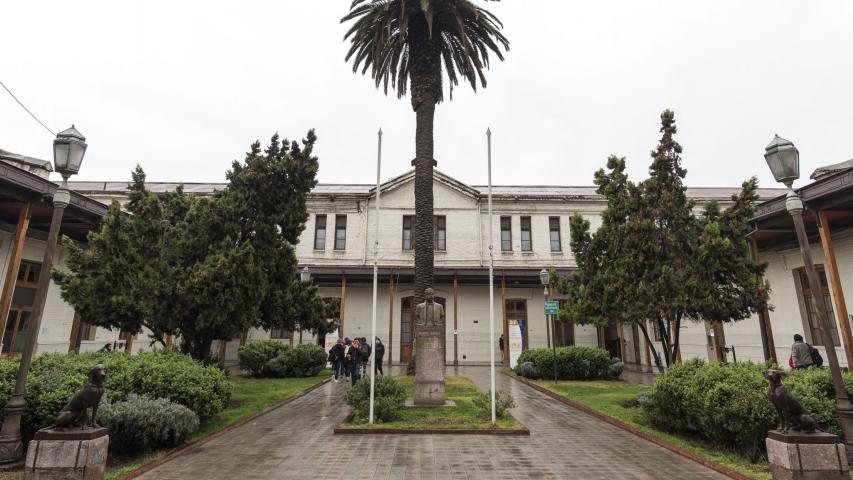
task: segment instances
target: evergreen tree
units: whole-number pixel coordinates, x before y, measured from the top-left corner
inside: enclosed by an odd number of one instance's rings
[[[601,170],[595,174],[596,191],[607,200],[607,207],[602,213],[602,226],[594,233],[590,233],[590,223],[578,214],[571,219],[571,246],[578,268],[566,278],[556,280],[558,289],[568,295],[567,308],[560,313],[561,320],[584,324],[635,323],[648,341],[657,367],[662,370],[673,364],[678,356],[681,324],[685,319],[724,322],[741,320],[756,312],[766,303],[768,286],[758,280],[765,267],[753,265],[745,235],[749,232],[748,219],[756,212],[757,184],[754,179],[744,183],[742,192],[732,197],[733,205],[722,213],[715,202],[709,203],[699,219],[693,214],[694,202],[688,198],[683,181],[687,171],[681,166],[681,146],[672,138],[676,132],[674,114],[667,109],[661,116],[661,140],[653,153],[649,178],[636,186],[626,177],[624,159],[613,157],[608,158],[608,172]],[[656,350],[647,322],[651,323],[660,336],[662,352]]]
[[[243,162],[235,162],[227,175],[229,186],[207,197],[186,194],[182,188],[158,196],[145,189],[145,174],[139,166],[133,173],[125,214],[115,201],[104,218],[101,231],[89,233],[90,249],[82,249],[65,238],[64,244],[69,250],[68,271],[53,273],[65,300],[75,307],[85,323],[137,333],[144,327],[152,332],[152,342],[164,343],[167,335],[179,336],[181,349],[195,358],[208,358],[213,340],[230,340],[253,327],[307,330],[324,334],[329,328],[330,306],[319,297],[316,285],[300,283],[294,249],[308,216],[305,203],[306,194],[316,185],[317,159],[312,153],[316,137],[311,130],[301,145],[274,137],[264,153],[256,141]]]

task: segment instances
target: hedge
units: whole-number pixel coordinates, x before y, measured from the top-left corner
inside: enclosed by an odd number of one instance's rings
[[[102,363],[107,367],[107,377],[105,387],[105,397],[114,402],[125,401],[131,393],[154,398],[163,398],[186,407],[195,413],[202,421],[212,417],[227,408],[233,388],[222,371],[212,366],[206,366],[179,353],[164,351],[138,353],[133,356],[121,353],[45,354],[34,359],[29,373],[26,394],[27,406],[22,419],[24,433],[27,437],[39,429],[52,424],[57,414],[70,398],[87,380],[88,371],[97,364]],[[12,394],[19,361],[16,357],[0,359],[0,406],[5,406]]]
[[[691,360],[671,367],[658,377],[651,393],[639,396],[639,402],[650,424],[665,431],[703,438],[718,446],[747,451],[754,459],[761,450],[766,433],[777,426],[777,415],[767,397],[768,383],[763,376],[769,365],[745,362],[733,364],[709,364],[700,360]],[[834,408],[835,404],[829,369],[813,368],[789,372],[783,380],[783,385],[799,400],[823,430],[838,434],[840,430]],[[844,373],[844,382],[849,395],[853,395],[853,376]]]
[[[557,368],[557,378],[564,380],[589,380],[618,378],[622,371],[622,363],[617,359],[612,359],[606,350],[598,348],[569,346],[556,348]],[[553,378],[553,362],[554,354],[551,349],[541,348],[524,351],[518,359],[519,367],[515,368],[517,374],[530,378]]]
[[[98,423],[109,429],[110,439],[110,449],[118,453],[138,454],[164,448],[170,448],[181,444],[190,439],[192,434],[198,429],[199,420],[196,414],[186,407],[162,398],[156,399],[130,394],[127,400],[113,403],[108,399],[102,402],[98,411]]]
[[[305,377],[317,375],[325,368],[327,361],[327,354],[324,348],[314,344],[302,344],[294,348],[286,347],[278,356],[267,362],[263,370],[264,376],[275,377],[279,378],[284,377]]]
[[[375,377],[374,394],[374,419],[377,423],[392,422],[397,418],[406,398],[407,390],[405,386],[390,376],[379,375]],[[353,407],[353,422],[364,422],[368,420],[369,412],[370,377],[364,376],[345,394],[345,400],[347,404]]]
[[[260,341],[256,342],[251,342],[238,348],[238,355],[240,367],[248,372],[251,376],[260,377],[265,376],[265,369],[268,362],[277,357],[286,349],[290,348],[288,344],[277,341]]]

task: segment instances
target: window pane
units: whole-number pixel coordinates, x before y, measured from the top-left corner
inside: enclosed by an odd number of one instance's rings
[[[559,217],[549,217],[549,230],[550,250],[556,252],[561,250],[560,228],[559,221]]]
[[[414,217],[407,215],[403,217],[403,244],[402,246],[403,250],[412,250],[414,243],[413,239],[414,239],[413,235]]]
[[[315,224],[315,236],[314,249],[321,250],[325,249],[326,231],[327,218],[326,215],[316,215]]]
[[[501,217],[500,221],[501,227],[501,251],[512,251],[511,232],[511,217]]]
[[[335,245],[335,250],[344,250],[346,243],[346,221],[347,217],[344,215],[338,215],[336,218]]]
[[[15,339],[15,343],[12,352],[23,352],[25,346],[27,334],[28,323],[30,312],[25,311],[21,311],[19,321],[17,334]]]
[[[439,250],[442,251],[446,249],[446,216],[434,216],[434,245],[435,250]]]

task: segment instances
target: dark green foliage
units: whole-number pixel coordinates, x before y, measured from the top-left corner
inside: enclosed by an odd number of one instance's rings
[[[688,198],[683,181],[687,171],[681,165],[681,147],[675,140],[676,126],[673,112],[666,110],[661,115],[661,138],[652,158],[648,179],[637,185],[627,179],[624,158],[610,156],[606,168],[595,173],[596,191],[607,199],[608,205],[601,215],[603,225],[594,233],[590,233],[590,223],[578,213],[570,221],[571,247],[579,267],[566,278],[555,279],[557,290],[568,295],[567,307],[557,315],[561,321],[571,321],[580,324],[632,323],[637,325],[648,341],[657,366],[662,370],[675,363],[679,348],[682,320],[731,322],[747,318],[765,306],[769,287],[757,277],[765,268],[753,264],[745,235],[750,229],[747,221],[754,214],[758,197],[756,179],[744,183],[741,193],[732,197],[733,204],[721,213],[717,203],[710,202],[700,216],[694,215],[694,201]],[[658,352],[650,335],[649,321],[661,334],[662,351]]]
[[[34,359],[28,379],[26,392],[27,408],[22,416],[25,435],[32,434],[38,429],[52,424],[58,413],[76,391],[86,382],[88,372],[95,364],[102,363],[107,367],[107,380],[104,395],[114,401],[123,401],[131,394],[145,395],[151,398],[163,398],[185,406],[191,410],[202,420],[212,417],[227,407],[231,395],[232,387],[223,373],[215,367],[207,367],[191,359],[187,356],[172,352],[159,351],[139,354],[132,356],[121,353],[101,354],[96,353],[76,354],[44,354]],[[12,393],[19,359],[0,358],[0,406],[5,405]]]
[[[556,348],[557,368],[557,378],[564,380],[588,380],[617,378],[621,371],[621,366],[614,367],[614,361],[606,350],[592,347],[574,347],[570,346]],[[527,378],[553,378],[553,354],[552,349],[541,348],[525,350],[518,359],[519,365],[530,362],[533,368],[529,369],[525,368],[521,371],[537,376]],[[519,370],[515,371],[520,374]],[[617,359],[615,363],[619,363]]]
[[[177,336],[181,350],[200,360],[208,358],[213,340],[231,340],[253,327],[296,329],[322,333],[328,330],[328,309],[313,284],[300,283],[293,249],[308,217],[304,198],[316,184],[318,162],[312,151],[317,138],[311,130],[302,143],[282,141],[275,134],[264,152],[255,141],[243,162],[235,161],[227,175],[229,185],[211,196],[187,195],[182,188],[158,196],[145,189],[145,174],[139,166],[133,173],[125,214],[115,202],[104,217],[101,231],[89,233],[89,248],[81,248],[66,238],[68,272],[52,272],[65,300],[74,306],[83,321],[102,327],[138,333],[144,327],[152,332],[152,342],[164,343],[166,335]]]
[[[155,399],[132,394],[124,401],[112,402],[108,399],[102,403],[98,411],[98,423],[109,429],[110,441],[110,449],[117,453],[138,454],[155,450],[175,447],[190,439],[192,434],[198,429],[199,419],[193,411],[181,405],[161,398]]]
[[[238,353],[239,363],[242,369],[248,371],[250,375],[257,377],[264,377],[264,369],[267,363],[281,354],[284,350],[289,348],[288,344],[278,341],[259,341],[257,342],[251,342],[238,348]]]
[[[513,398],[510,394],[499,391],[496,391],[495,402],[495,412],[496,418],[504,418],[508,409],[514,408],[517,406]],[[491,391],[477,395],[473,400],[473,404],[478,408],[480,416],[484,418],[491,418]]]
[[[656,427],[667,431],[703,438],[719,446],[745,451],[754,458],[762,447],[766,432],[777,425],[776,413],[767,397],[768,384],[762,373],[769,367],[764,364],[743,363],[729,364],[707,364],[699,359],[671,366],[659,377],[651,394],[638,399],[650,423]],[[835,410],[835,404],[829,369],[815,369],[792,371],[783,379],[783,385],[798,399],[817,422],[821,429],[834,433],[840,433]],[[844,373],[844,381],[849,394],[853,394],[853,376]]]
[[[517,364],[515,368],[514,367],[514,372],[518,375],[526,378],[535,379],[540,377],[539,371],[531,361],[527,361],[522,363]]]
[[[389,376],[380,375],[375,378],[374,393],[374,421],[378,423],[391,422],[397,418],[406,398],[406,387]],[[346,394],[345,399],[347,404],[353,407],[353,422],[364,422],[368,420],[369,416],[370,377],[362,377]]]
[[[274,358],[268,361],[263,370],[264,376],[274,377],[278,378],[285,377],[303,377],[314,376],[318,374],[325,368],[327,361],[327,355],[323,347],[313,344],[303,344],[293,348],[287,347]]]

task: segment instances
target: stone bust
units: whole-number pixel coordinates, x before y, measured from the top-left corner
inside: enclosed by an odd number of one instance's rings
[[[424,290],[425,301],[416,306],[416,317],[415,322],[418,327],[444,327],[445,323],[445,312],[443,306],[434,302],[434,294],[432,288],[428,288]]]

